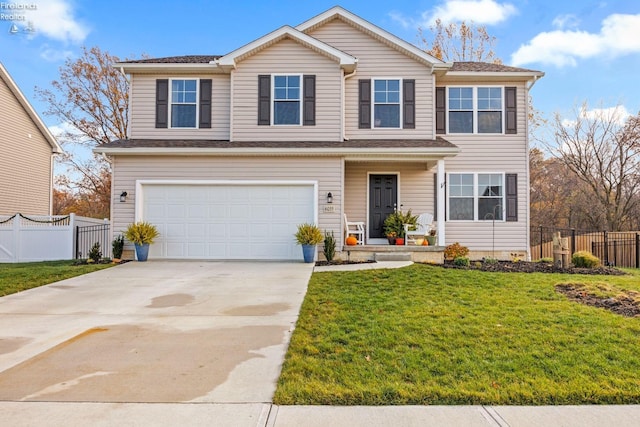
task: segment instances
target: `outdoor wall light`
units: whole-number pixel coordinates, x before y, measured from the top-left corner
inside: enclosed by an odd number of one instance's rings
[[[327,203],[329,204],[333,203],[333,196],[331,192],[328,192],[327,195]]]
[[[126,191],[123,191],[120,195],[120,202],[126,202],[126,198],[128,194]]]

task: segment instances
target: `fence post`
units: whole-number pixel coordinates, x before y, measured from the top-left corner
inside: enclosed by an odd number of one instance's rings
[[[613,265],[616,266],[618,265],[617,258],[617,240],[614,240],[613,243],[613,256],[614,258]]]
[[[636,233],[635,238],[635,266],[636,268],[640,268],[640,233]]]
[[[541,226],[539,226],[540,234],[540,259],[544,258],[543,257],[543,227]]]
[[[570,254],[573,255],[576,251],[576,232],[575,228],[572,228],[571,231],[571,245]]]
[[[609,250],[608,239],[608,235],[607,231],[603,231],[604,245],[604,264],[609,267]]]

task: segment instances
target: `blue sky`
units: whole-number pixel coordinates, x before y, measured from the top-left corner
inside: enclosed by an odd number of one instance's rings
[[[515,0],[345,1],[264,0],[260,1],[157,1],[27,0],[3,1],[4,8],[0,10],[0,60],[49,127],[58,125],[55,119],[43,115],[47,107],[34,98],[34,86],[48,88],[66,58],[77,57],[82,45],[98,47],[122,58],[146,54],[153,57],[194,54],[224,54],[286,24],[294,26],[337,4],[409,42],[418,43],[417,27],[427,28],[435,17],[448,21],[472,20],[486,26],[490,34],[497,38],[496,51],[506,64],[544,71],[546,75],[533,89],[534,104],[547,118],[558,112],[566,116],[579,102],[588,101],[590,108],[610,108],[621,103],[629,114],[637,114],[640,109],[640,86],[637,79],[640,66],[640,2],[626,0],[601,1]],[[18,33],[10,34],[12,24],[17,25]],[[7,8],[7,2],[16,6],[12,9]]]

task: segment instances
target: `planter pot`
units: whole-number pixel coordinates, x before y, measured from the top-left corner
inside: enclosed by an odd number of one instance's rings
[[[430,246],[435,246],[436,242],[436,236],[426,236],[427,241]]]
[[[387,237],[389,245],[396,245],[396,237]]]
[[[304,262],[307,263],[311,263],[313,262],[315,257],[316,247],[315,245],[304,245],[303,243],[302,247]]]
[[[136,255],[136,259],[139,261],[144,262],[142,261],[147,261],[149,249],[149,244],[145,244],[141,245],[135,244]]]
[[[396,238],[395,244],[398,245],[404,245],[404,240],[406,239],[402,238]]]

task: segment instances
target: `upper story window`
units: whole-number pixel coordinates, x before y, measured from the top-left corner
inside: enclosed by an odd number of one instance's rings
[[[301,113],[301,75],[274,75],[273,80],[273,125],[300,125]]]
[[[195,128],[197,115],[197,79],[175,79],[171,81],[171,128]]]
[[[388,80],[374,80],[373,85],[373,92],[374,106],[373,113],[374,127],[379,128],[400,128],[401,118],[401,104],[400,79],[390,79]]]
[[[496,134],[503,133],[503,87],[448,87],[448,133],[487,133]]]
[[[504,185],[504,174],[498,173],[489,174],[485,173],[451,173],[448,179],[448,206],[449,220],[471,220],[482,221],[503,220],[503,212],[506,208]]]

